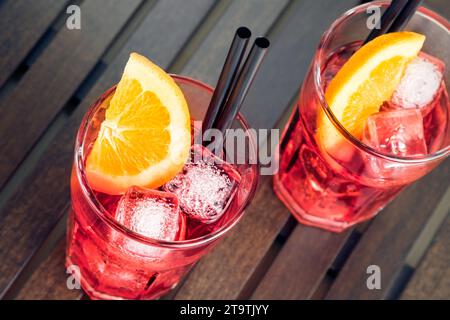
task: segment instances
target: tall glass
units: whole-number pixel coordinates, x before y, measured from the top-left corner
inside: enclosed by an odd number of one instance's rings
[[[257,154],[255,142],[247,130],[249,124],[239,115],[234,123],[234,127],[243,129],[249,142],[244,149],[233,150],[240,159],[245,159],[244,163],[233,165],[241,177],[237,190],[226,211],[218,221],[213,224],[205,226],[207,230],[204,235],[187,240],[177,241],[163,241],[145,237],[118,223],[107,209],[108,201],[115,201],[114,195],[101,202],[89,185],[85,175],[85,158],[95,138],[95,134],[104,117],[104,112],[115,90],[115,86],[106,92],[92,105],[82,121],[77,135],[71,181],[72,208],[68,222],[66,267],[71,267],[71,271],[77,270],[83,290],[93,299],[153,299],[159,297],[174,287],[199,259],[215,246],[220,239],[241,219],[244,209],[254,195],[258,179],[258,169],[255,161]],[[213,89],[199,82],[185,77],[172,75],[183,92],[188,103],[192,120],[202,120],[205,114],[212,95]],[[224,153],[229,151],[225,145]]]
[[[324,87],[368,35],[370,30],[366,26],[368,16],[366,12],[369,6],[380,5],[383,12],[389,3],[384,1],[365,4],[350,10],[333,23],[321,40],[301,89],[297,105],[287,125],[280,143],[279,172],[274,178],[274,189],[276,194],[289,209],[299,222],[337,232],[374,216],[406,186],[426,174],[438,165],[450,153],[449,102],[447,93],[450,82],[450,39],[449,22],[430,10],[420,7],[405,29],[427,35],[423,51],[443,61],[447,67],[440,93],[434,102],[434,108],[424,119],[423,123],[429,151],[428,155],[409,157],[394,156],[377,151],[350,134],[336,119],[326,103],[324,96]],[[326,114],[325,121],[331,122],[336,134],[342,136],[343,143],[338,150],[327,150],[321,146],[316,134],[317,126],[317,118],[320,111]]]

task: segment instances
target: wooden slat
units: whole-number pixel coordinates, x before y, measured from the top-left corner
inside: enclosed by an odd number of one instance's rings
[[[218,246],[215,250],[202,259],[194,269],[176,296],[177,299],[224,299],[247,298],[241,294],[260,262],[269,250],[274,240],[289,218],[289,212],[273,194],[270,176],[264,176],[254,199],[242,220]],[[243,111],[253,126],[259,128],[269,128],[273,126],[296,93],[323,31],[339,14],[354,5],[355,1],[300,1],[293,6],[288,19],[281,27],[277,38],[273,40],[272,46],[244,106]]]
[[[265,203],[267,205],[269,201],[263,202],[265,201],[261,201],[261,204],[259,208],[262,210],[270,210],[271,207],[275,207],[277,208],[281,206],[283,205],[279,204],[274,205],[264,206]],[[270,187],[269,181],[270,180],[266,179],[265,178],[263,186],[267,186],[263,188],[264,192],[271,192]],[[239,243],[235,243],[234,248],[236,248],[241,245]],[[217,279],[213,277],[208,281],[212,282],[216,280]],[[285,210],[281,212],[281,215],[285,215]],[[57,281],[55,282],[49,282],[52,283],[59,283],[62,281]],[[101,82],[102,84],[106,84],[107,82],[106,80],[105,82]],[[57,256],[58,256],[58,253],[53,253]],[[236,271],[240,273],[240,269]],[[267,223],[270,223],[270,221],[267,221]],[[57,267],[58,265],[59,264],[54,265]],[[52,272],[48,273],[50,274],[54,273]],[[59,256],[61,256],[61,254],[60,252]],[[260,196],[261,197],[262,197],[261,193]],[[32,278],[32,282],[34,278]],[[262,123],[264,120],[263,118]],[[253,248],[249,249],[252,250]],[[255,214],[252,215],[255,216]],[[248,240],[251,241],[251,239]],[[215,80],[210,80],[213,81]],[[287,96],[286,99],[288,98]],[[61,251],[61,249],[59,250]],[[221,258],[223,259],[223,257]],[[223,260],[221,261],[223,262]],[[239,259],[238,261],[240,261]],[[203,276],[205,276],[204,274]],[[33,287],[32,285],[31,287]],[[249,99],[250,101],[250,98]],[[256,202],[256,199],[255,200]],[[251,229],[250,230],[251,232]],[[252,232],[253,234],[253,231]],[[242,242],[242,239],[241,240]],[[248,251],[248,248],[247,249]],[[253,266],[252,267],[253,269]],[[30,296],[31,298],[31,295]]]
[[[330,299],[381,299],[387,297],[405,263],[405,259],[428,219],[432,211],[447,189],[450,176],[450,161],[446,161],[428,175],[405,190],[385,209],[375,218],[354,250],[333,284],[327,296]],[[381,290],[367,290],[366,281],[368,276],[366,272],[369,265],[378,265],[381,270]]]
[[[56,37],[32,66],[6,100],[0,102],[0,109],[4,112],[0,120],[0,150],[0,189],[55,116],[70,98],[84,79],[141,1],[142,0],[99,0],[97,1],[86,1],[81,5],[82,19],[81,30],[70,30],[63,27]]]
[[[244,25],[251,29],[253,37],[264,35],[289,1],[285,0],[274,1],[268,0],[250,0],[248,1],[232,1],[230,6],[210,31],[205,39],[195,53],[183,68],[181,73],[210,84],[214,86],[218,77],[224,61],[232,38],[237,27]]]
[[[441,228],[434,242],[421,263],[419,267],[415,272],[411,280],[402,295],[401,299],[449,299],[450,295],[450,215]]]
[[[1,88],[7,79],[25,57],[48,28],[53,21],[65,6],[66,1],[56,0],[43,0],[39,1],[19,0],[9,0],[4,3],[0,9],[0,84]]]
[[[336,256],[348,238],[350,231],[338,234],[329,232],[315,228],[298,225],[293,232],[257,288],[252,296],[252,299],[287,299],[291,300],[302,299],[307,299],[312,297]]]
[[[69,191],[69,177],[73,154],[73,143],[81,118],[91,103],[104,91],[118,81],[130,51],[137,51],[150,57],[162,67],[167,68],[204,17],[214,4],[213,0],[194,0],[181,2],[177,0],[164,0],[157,3],[152,10],[125,44],[120,52],[72,116],[69,123],[36,164],[36,169],[26,180],[21,188],[6,205],[0,217],[0,261],[6,261],[0,265],[0,293],[4,290],[22,268],[33,252],[43,241],[63,214],[67,204],[70,200]],[[40,290],[40,286],[50,282],[56,286],[65,286],[65,282],[58,281],[59,275],[64,268],[63,264],[51,265],[56,268],[48,271],[48,277],[29,289]],[[68,296],[60,294],[59,298],[71,298],[71,292]],[[170,36],[160,30],[171,30]],[[36,296],[40,294],[30,292],[26,295]],[[32,281],[39,281],[39,277],[32,277]],[[52,254],[61,258],[61,252]],[[59,293],[65,292],[63,288],[58,288]],[[181,28],[171,28],[175,25],[181,25]],[[19,234],[13,230],[20,230]],[[50,279],[54,275],[55,279]]]
[[[67,287],[66,283],[69,275],[65,273],[64,263],[65,253],[65,247],[66,241],[62,239],[57,246],[47,258],[38,267],[16,297],[16,299],[37,300],[68,299],[80,299],[83,295],[82,291],[76,289],[70,290]]]

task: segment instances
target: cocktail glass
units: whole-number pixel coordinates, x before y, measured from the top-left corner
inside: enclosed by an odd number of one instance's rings
[[[279,162],[280,169],[274,178],[274,191],[300,223],[338,232],[374,216],[406,186],[426,174],[438,165],[450,153],[450,143],[448,86],[450,82],[450,27],[449,22],[435,13],[422,7],[418,9],[405,29],[426,35],[426,40],[422,51],[443,61],[447,65],[440,93],[436,95],[433,108],[424,119],[424,128],[428,146],[428,154],[420,156],[395,156],[378,151],[354,137],[337,121],[324,98],[324,88],[343,64],[361,45],[370,32],[367,26],[368,13],[367,9],[372,6],[380,6],[382,13],[390,2],[370,2],[351,9],[333,23],[323,36],[302,86],[297,104],[286,126],[280,143]],[[318,111],[323,110],[327,120],[335,127],[335,134],[343,136],[341,149],[332,151],[321,148],[316,135]]]
[[[246,206],[253,197],[258,181],[258,168],[255,160],[257,155],[256,143],[248,131],[248,125],[243,117],[239,115],[234,122],[233,127],[241,130],[248,142],[243,148],[237,148],[232,144],[225,144],[223,152],[245,160],[232,165],[240,176],[240,182],[225,212],[218,220],[208,224],[203,224],[196,221],[187,221],[188,232],[195,235],[179,241],[166,241],[149,238],[131,230],[113,218],[120,196],[100,194],[91,189],[85,174],[85,161],[103,119],[105,110],[115,91],[114,87],[104,93],[89,109],[80,126],[76,140],[74,162],[71,179],[71,188],[72,208],[68,222],[66,266],[72,271],[86,293],[93,299],[155,299],[166,293],[177,285],[181,279],[199,259],[212,249],[236,224],[242,217]],[[198,81],[173,74],[174,79],[183,92],[188,104],[192,120],[202,120],[205,114],[213,92],[212,88]]]

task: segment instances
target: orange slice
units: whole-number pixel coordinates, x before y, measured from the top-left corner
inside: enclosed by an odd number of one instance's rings
[[[151,188],[157,188],[172,178],[181,170],[189,155],[191,138],[190,117],[187,103],[180,89],[171,77],[160,68],[141,55],[132,52],[127,63],[122,77],[106,111],[104,120],[101,125],[98,136],[86,161],[86,173],[88,181],[93,189],[110,194],[122,194],[131,186],[141,186]]]
[[[361,138],[366,119],[372,114],[378,112],[383,102],[389,100],[399,83],[407,65],[420,52],[426,36],[411,32],[395,32],[379,36],[359,49],[344,65],[332,80],[325,92],[325,98],[329,107],[336,118],[346,129],[350,133],[357,138]],[[326,116],[321,108],[318,115],[317,132],[319,144],[328,151],[337,150],[342,147],[343,137]]]

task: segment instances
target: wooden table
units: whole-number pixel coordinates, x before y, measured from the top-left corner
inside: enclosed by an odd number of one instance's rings
[[[258,35],[266,35],[272,40],[272,47],[245,103],[243,113],[255,128],[283,127],[322,32],[339,15],[356,4],[357,0],[219,0],[150,0],[74,0],[2,0],[0,7],[0,297],[7,299],[79,299],[85,297],[81,290],[67,290],[64,263],[66,213],[70,205],[69,179],[74,137],[82,116],[94,99],[118,80],[130,51],[140,52],[171,72],[187,75],[214,85],[223,62],[228,44],[236,27],[247,24]],[[166,298],[183,299],[371,299],[450,298],[450,243],[449,190],[450,164],[448,160],[427,176],[407,189],[373,220],[340,235],[297,224],[273,193],[270,176],[262,177],[256,196],[243,219],[215,249],[200,261],[182,283]],[[81,30],[68,30],[66,9],[70,1],[81,7]],[[368,290],[366,285],[368,265],[378,265],[382,269],[380,290]],[[445,0],[425,2],[449,19],[450,9]]]

